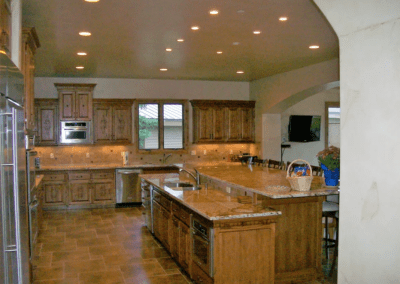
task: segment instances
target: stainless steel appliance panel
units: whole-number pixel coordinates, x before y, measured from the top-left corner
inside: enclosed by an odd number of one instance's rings
[[[142,171],[141,169],[116,169],[116,204],[127,203],[141,203],[142,199],[141,198],[141,185],[139,175]]]
[[[192,218],[192,258],[195,263],[211,277],[213,277],[213,238],[214,240],[213,233],[213,228],[209,227],[196,218]]]
[[[36,174],[35,159],[37,155],[37,152],[35,151],[29,150],[31,151],[26,151],[26,157],[27,167],[26,165],[27,173],[27,179],[28,185],[27,183],[28,189],[28,202],[29,204],[32,200],[31,195],[32,190],[34,190],[36,181]]]
[[[5,283],[30,283],[29,246],[29,239],[27,194],[25,140],[24,125],[24,111],[21,105],[17,102],[23,102],[23,77],[13,63],[4,55],[0,53],[0,147],[0,182],[0,200],[1,204],[0,217],[0,279]]]
[[[61,121],[61,137],[60,142],[64,144],[88,144],[92,142],[91,135],[91,123],[88,121]]]

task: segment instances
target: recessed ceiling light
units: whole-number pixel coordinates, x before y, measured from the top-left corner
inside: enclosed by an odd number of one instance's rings
[[[76,66],[76,70],[77,69],[81,70],[84,69],[84,66]]]
[[[91,36],[91,33],[86,31],[81,31],[83,32],[79,32],[79,35],[84,36]]]
[[[6,51],[4,50],[0,50],[1,55],[2,54],[6,54]]]
[[[173,50],[170,48],[166,48],[167,53],[168,52],[171,52]]]
[[[279,21],[286,21],[289,19],[286,17],[281,17],[280,16]]]
[[[77,52],[77,55],[81,56],[85,56],[88,54],[85,52]]]
[[[192,26],[191,29],[194,30],[199,30],[199,26]]]
[[[84,0],[87,2],[96,3],[94,2],[99,2],[99,0]]]
[[[159,68],[161,69],[159,70],[164,72],[168,70],[167,68]]]
[[[177,39],[178,42],[184,42],[184,39],[180,38],[182,39]]]
[[[253,34],[261,34],[261,31],[260,30],[257,30],[253,31]]]
[[[245,72],[241,70],[239,70],[235,73],[239,74],[243,74]]]
[[[237,12],[238,14],[242,14],[246,11],[242,10],[238,10]]]
[[[317,45],[312,45],[308,47],[311,49],[319,49],[319,46]]]
[[[237,42],[234,42],[231,44],[235,45],[239,45],[241,43]]]
[[[217,51],[217,54],[222,54],[224,52],[221,51]]]
[[[210,10],[209,13],[211,15],[216,15],[220,12],[217,10]]]

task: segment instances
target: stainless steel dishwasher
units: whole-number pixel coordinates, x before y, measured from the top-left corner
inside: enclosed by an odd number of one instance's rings
[[[140,169],[116,169],[116,200],[117,206],[120,205],[140,204],[142,202],[141,197],[141,185],[139,175],[143,171]]]

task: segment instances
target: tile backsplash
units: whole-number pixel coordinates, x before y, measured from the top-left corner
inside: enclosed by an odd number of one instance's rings
[[[135,145],[81,145],[77,146],[42,146],[36,147],[40,160],[41,166],[64,165],[78,165],[91,164],[95,165],[104,164],[122,164],[123,160],[121,152],[129,151],[129,164],[136,163],[153,163],[157,164],[162,161],[163,155],[154,153],[138,154],[135,153]],[[236,155],[240,155],[243,153],[250,153],[254,155],[259,155],[259,144],[208,144],[206,145],[190,145],[187,154],[174,154],[174,151],[166,151],[167,155],[171,152],[172,156],[168,158],[167,163],[213,162],[228,161],[231,154]]]

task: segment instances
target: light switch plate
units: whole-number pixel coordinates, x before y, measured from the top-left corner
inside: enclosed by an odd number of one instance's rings
[[[54,158],[54,154],[52,153],[50,153],[50,158],[53,159]]]
[[[191,155],[196,155],[196,151],[194,150],[192,150],[191,153]]]
[[[204,155],[206,155],[207,151],[205,149],[204,151]]]

